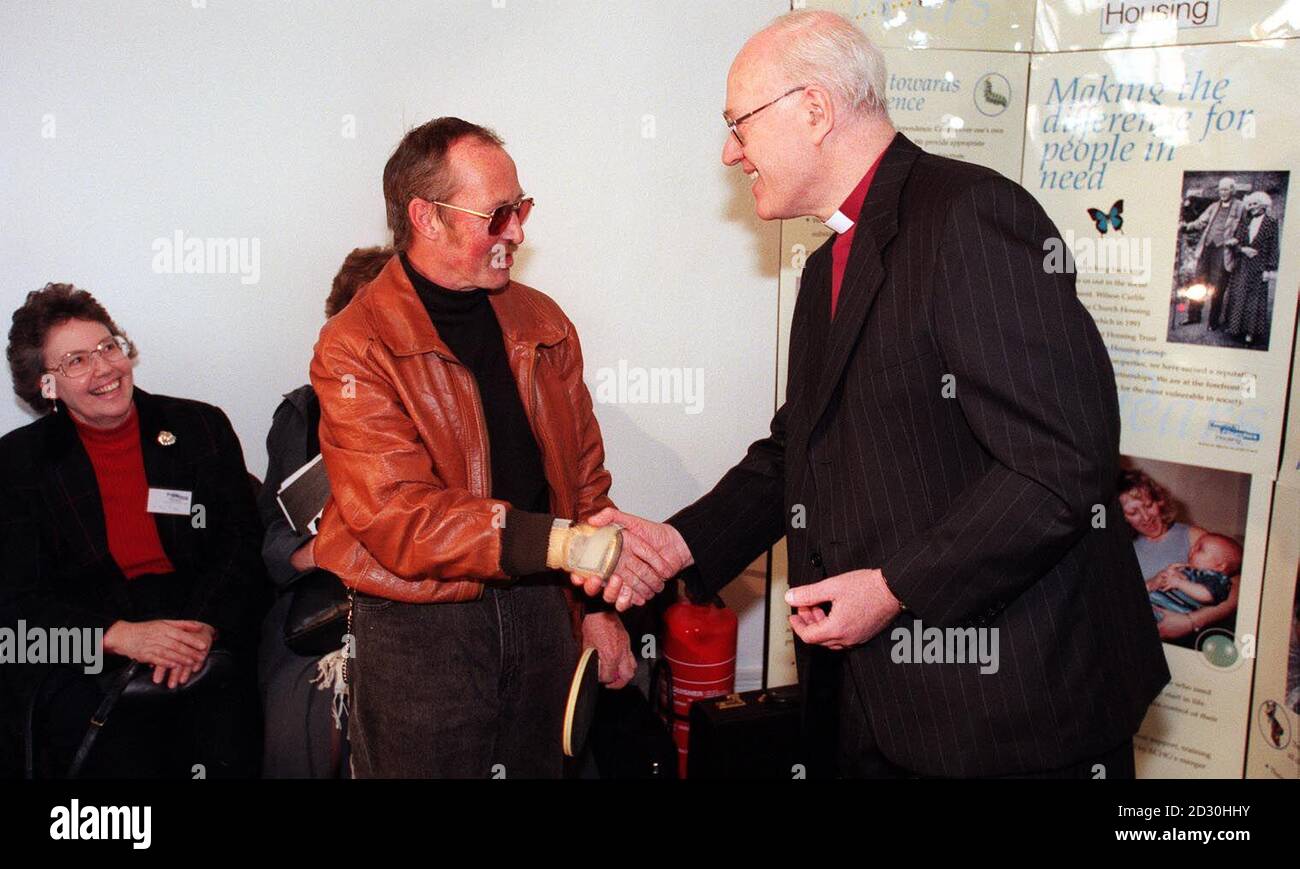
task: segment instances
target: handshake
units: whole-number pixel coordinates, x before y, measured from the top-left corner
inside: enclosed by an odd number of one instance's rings
[[[695,563],[689,548],[677,529],[607,507],[578,525],[568,526],[553,537],[553,557],[549,566],[568,570],[572,581],[592,597],[599,595],[621,612],[635,605],[643,605],[663,589],[667,581]],[[879,568],[852,570],[788,590],[784,601],[793,609],[788,621],[795,634],[805,643],[838,651],[865,643],[883,630],[906,609],[893,593]]]
[[[677,529],[607,507],[579,525],[557,528],[552,534],[547,566],[568,568],[573,583],[582,587],[591,598],[600,595],[620,612],[634,605],[643,605],[664,588],[666,582],[694,563],[689,549]]]

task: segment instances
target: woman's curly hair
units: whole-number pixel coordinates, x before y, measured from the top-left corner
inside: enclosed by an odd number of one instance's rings
[[[7,354],[15,394],[38,414],[43,415],[51,410],[51,403],[41,396],[40,379],[46,368],[43,351],[48,335],[53,328],[71,320],[80,320],[102,323],[113,335],[125,335],[108,314],[106,310],[90,293],[71,284],[50,282],[41,289],[30,292],[22,306],[14,312],[8,338]],[[137,350],[132,346],[130,356],[134,359]]]
[[[1161,520],[1167,527],[1173,524],[1178,512],[1178,505],[1168,490],[1143,471],[1136,469],[1123,469],[1120,474],[1117,490],[1119,495],[1130,494],[1152,503],[1158,507]]]

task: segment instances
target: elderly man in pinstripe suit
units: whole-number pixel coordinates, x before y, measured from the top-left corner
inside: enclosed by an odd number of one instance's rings
[[[1074,294],[1074,275],[1045,269],[1045,247],[1059,232],[1035,200],[1017,184],[986,168],[928,154],[892,128],[883,98],[884,66],[880,52],[847,19],[822,11],[784,15],[749,41],[733,63],[727,83],[725,162],[751,174],[757,214],[767,220],[815,214],[837,234],[808,259],[793,317],[787,396],[765,437],[706,495],[662,524],[606,509],[591,521],[624,523],[626,545],[657,572],[630,563],[603,591],[621,607],[642,601],[680,571],[692,596],[709,597],[784,535],[789,546],[791,624],[797,635],[810,772],[851,776],[975,776],[1122,777],[1134,775],[1132,736],[1169,674],[1116,496],[1119,424],[1115,377],[1097,328]],[[898,649],[930,629],[996,633],[997,666],[927,652],[920,661]]]

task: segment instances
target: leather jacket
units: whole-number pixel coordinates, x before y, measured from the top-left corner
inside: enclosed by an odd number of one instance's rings
[[[413,603],[466,601],[481,597],[485,581],[507,579],[499,567],[502,529],[509,503],[492,498],[488,435],[476,381],[439,336],[396,255],[376,278],[322,328],[309,372],[321,406],[320,445],[332,493],[319,524],[314,554],[317,565],[338,575],[345,584],[367,594]],[[611,504],[601,434],[583,377],[582,355],[575,327],[552,299],[535,289],[513,281],[488,297],[501,327],[508,362],[541,453],[554,516],[580,520]]]

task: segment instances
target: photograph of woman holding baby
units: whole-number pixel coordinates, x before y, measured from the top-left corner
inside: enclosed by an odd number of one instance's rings
[[[1122,471],[1118,489],[1124,516],[1134,532],[1134,548],[1146,585],[1161,638],[1166,642],[1194,649],[1197,638],[1208,629],[1219,628],[1235,631],[1243,547],[1231,534],[1210,530],[1190,518],[1190,511],[1144,469],[1129,467]],[[1199,472],[1239,477],[1246,476],[1175,465],[1167,466],[1183,474]],[[1249,483],[1246,477],[1241,509],[1237,526],[1243,524]],[[1188,491],[1224,493],[1222,487],[1200,485]],[[1239,528],[1221,528],[1234,533]]]

